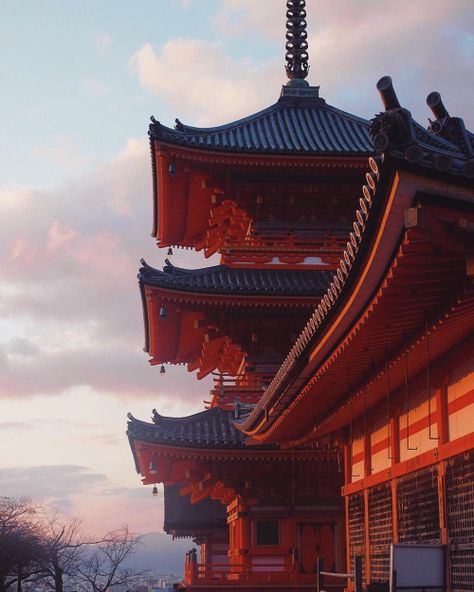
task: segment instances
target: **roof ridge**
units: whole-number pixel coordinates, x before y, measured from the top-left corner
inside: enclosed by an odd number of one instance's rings
[[[199,422],[202,418],[222,414],[230,414],[233,412],[224,410],[218,407],[214,407],[209,409],[205,409],[199,412],[183,417],[173,417],[161,415],[156,409],[152,410],[152,417],[153,423],[146,422],[133,418],[133,420],[150,425],[157,425],[161,422],[178,423],[188,423]]]

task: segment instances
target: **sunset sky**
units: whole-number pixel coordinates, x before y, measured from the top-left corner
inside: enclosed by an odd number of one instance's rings
[[[0,0],[1,78],[0,201],[0,495],[28,495],[68,514],[83,516],[90,531],[101,531],[126,522],[139,533],[162,529],[162,502],[151,497],[151,488],[141,486],[125,435],[127,412],[146,420],[155,406],[162,414],[183,415],[201,410],[210,388],[181,367],[169,368],[163,378],[143,353],[143,321],[136,276],[141,256],[158,268],[165,259],[150,237],[152,184],[147,129],[150,115],[171,126],[175,118],[192,125],[221,124],[264,108],[277,100],[284,77],[285,0],[82,0]],[[310,83],[321,86],[320,93],[330,104],[369,119],[382,108],[374,83],[383,75],[391,74],[401,103],[424,125],[430,113],[424,102],[429,91],[440,90],[449,113],[464,117],[469,128],[474,129],[474,13],[472,0],[307,0],[310,53]],[[173,263],[201,267],[202,257],[175,253]]]

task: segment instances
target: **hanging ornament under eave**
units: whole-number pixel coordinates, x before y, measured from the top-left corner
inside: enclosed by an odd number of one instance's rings
[[[168,256],[172,256],[173,255],[173,251],[171,247],[169,247],[167,253]]]
[[[160,370],[160,375],[164,375],[166,372],[164,365],[161,365]]]
[[[155,484],[152,490],[152,493],[153,497],[159,496],[158,495],[158,489],[156,484]]]
[[[155,457],[153,457],[150,462],[149,465],[149,473],[152,474],[157,474],[158,470],[157,462]]]

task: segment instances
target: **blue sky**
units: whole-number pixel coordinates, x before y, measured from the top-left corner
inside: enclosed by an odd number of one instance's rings
[[[283,82],[285,5],[284,0],[154,0],[126,1],[2,0],[0,24],[1,128],[0,139],[0,466],[0,492],[9,495],[31,495],[67,512],[87,516],[91,526],[112,527],[116,514],[140,532],[161,527],[162,509],[136,476],[124,432],[127,411],[146,420],[154,406],[163,414],[179,415],[199,411],[210,387],[181,368],[170,368],[163,379],[148,363],[143,348],[141,305],[135,278],[141,256],[158,268],[165,259],[151,240],[151,174],[147,130],[150,114],[169,126],[175,117],[194,125],[220,124],[254,112],[275,102]],[[441,91],[448,110],[474,128],[471,100],[474,93],[474,13],[471,0],[308,0],[311,84],[321,84],[321,95],[331,104],[368,118],[382,108],[374,85],[381,75],[391,74],[401,102],[424,124],[429,114],[424,99],[431,90]],[[188,252],[174,255],[176,264],[198,266],[204,262]]]
[[[125,1],[76,2],[23,0],[2,2],[1,36],[4,56],[0,64],[2,91],[0,102],[3,124],[1,151],[0,175],[4,183],[27,183],[43,187],[53,186],[67,173],[81,173],[113,157],[128,138],[143,136],[149,114],[157,113],[164,122],[171,123],[176,115],[157,96],[143,90],[129,62],[130,58],[147,42],[158,48],[171,39],[196,37],[222,43],[226,42],[213,19],[216,3],[203,0],[191,2],[151,0],[132,3]],[[259,55],[261,59],[269,55],[276,44],[271,40],[254,36],[243,45],[239,39],[229,39],[225,48],[231,56]]]

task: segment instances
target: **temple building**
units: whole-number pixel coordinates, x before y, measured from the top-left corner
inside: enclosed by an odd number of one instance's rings
[[[331,572],[353,574],[361,564],[363,586],[386,585],[393,577],[393,548],[401,543],[442,547],[444,590],[474,590],[474,528],[467,518],[474,512],[474,138],[459,117],[450,117],[437,92],[427,97],[434,116],[427,129],[414,121],[409,111],[401,107],[388,76],[377,83],[386,110],[370,122],[329,105],[308,82],[305,0],[287,1],[287,81],[276,104],[243,119],[214,128],[195,128],[177,121],[173,130],[152,119],[150,135],[154,197],[153,235],[162,249],[190,248],[222,256],[220,265],[194,270],[176,267],[168,260],[161,271],[143,262],[139,273],[145,328],[145,349],[152,365],[184,364],[200,378],[212,375],[215,383],[204,410],[190,417],[168,418],[154,410],[151,423],[129,416],[128,435],[136,467],[145,485],[164,484],[165,530],[175,537],[191,537],[200,550],[187,553],[182,588],[196,590],[301,591],[319,585],[318,564]],[[354,577],[340,585],[353,589]]]

